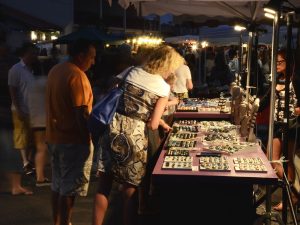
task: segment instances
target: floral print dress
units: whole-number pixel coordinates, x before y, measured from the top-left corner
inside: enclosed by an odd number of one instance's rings
[[[111,172],[116,182],[121,183],[129,183],[133,185],[138,186],[144,176],[147,162],[148,136],[147,122],[149,119],[156,103],[160,96],[154,93],[127,82],[124,83],[124,95],[119,104],[118,110],[114,117],[112,124],[110,124],[109,131],[104,134],[101,141],[101,152],[98,166],[98,170],[105,172]]]

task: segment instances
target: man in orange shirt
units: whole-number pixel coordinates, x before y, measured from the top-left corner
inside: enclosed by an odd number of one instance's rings
[[[52,201],[53,219],[55,225],[69,225],[71,217],[72,210],[76,196],[86,196],[89,182],[93,152],[91,144],[90,136],[87,125],[87,119],[92,109],[93,97],[91,86],[89,81],[85,73],[95,62],[96,50],[93,44],[85,40],[78,40],[70,46],[69,51],[70,60],[66,62],[58,64],[51,69],[48,76],[46,99],[46,111],[47,115],[46,128],[46,138],[51,155],[52,171]]]

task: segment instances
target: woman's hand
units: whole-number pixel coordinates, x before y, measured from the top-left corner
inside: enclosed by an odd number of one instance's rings
[[[160,125],[161,125],[165,133],[166,132],[167,133],[173,129],[165,122],[161,119],[160,121]]]

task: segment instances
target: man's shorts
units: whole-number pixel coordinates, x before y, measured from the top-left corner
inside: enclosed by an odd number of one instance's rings
[[[52,185],[51,187],[52,191],[59,193],[62,196],[85,196],[87,195],[93,158],[93,145],[67,144],[49,144],[49,149],[51,157],[52,171]]]
[[[31,143],[30,139],[31,137],[31,131],[29,122],[29,118],[24,121],[20,120],[18,116],[16,111],[12,111],[12,116],[14,128],[13,134],[14,148],[19,149],[24,149],[28,148]]]

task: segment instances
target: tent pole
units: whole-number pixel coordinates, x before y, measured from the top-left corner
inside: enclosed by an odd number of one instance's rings
[[[242,44],[243,46],[242,35],[242,31],[240,31],[239,44],[239,67],[237,80],[237,82],[238,80],[237,85],[240,85],[240,78],[242,71],[242,64],[243,66],[242,62],[243,58],[242,59],[243,53],[243,48]]]
[[[253,37],[253,33],[251,30],[249,33],[248,47],[247,62],[247,72],[246,89],[246,102],[249,103],[250,82],[251,70],[251,65],[252,51]]]
[[[273,147],[273,134],[274,114],[275,96],[276,80],[277,50],[279,38],[279,12],[276,11],[273,22],[273,26],[272,47],[272,51],[271,72],[271,95],[270,104],[269,125],[268,140],[267,151],[268,159],[271,163],[272,159]],[[266,192],[267,196],[266,203],[267,225],[271,225],[271,189],[270,185],[266,185]]]
[[[199,82],[199,86],[201,86],[202,82],[201,83],[202,75],[201,71],[202,65],[201,60],[202,62],[202,56],[201,58],[202,54],[202,49],[201,47],[198,55],[198,70]]]
[[[204,50],[204,66],[203,71],[204,69],[203,78],[203,83],[205,86],[206,82],[206,53],[207,49],[206,51],[207,47],[205,47]]]
[[[127,21],[126,14],[126,8],[124,8],[123,13],[123,25],[124,33],[125,35],[126,31],[127,24],[125,23],[127,23],[126,19]]]
[[[253,92],[250,94],[252,94],[258,96],[259,92],[259,88],[258,81],[259,83],[258,70],[258,32],[259,31],[255,30],[254,35],[254,50],[252,54],[253,54],[252,58],[254,62],[253,63],[251,59],[251,63],[253,66],[253,75],[255,76],[256,86],[256,92],[254,89]]]

